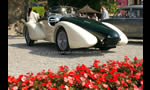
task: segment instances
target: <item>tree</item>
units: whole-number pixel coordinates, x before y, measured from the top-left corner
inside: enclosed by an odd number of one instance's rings
[[[48,0],[48,4],[50,8],[51,7],[61,5],[67,5],[79,8],[81,8],[86,5],[88,4],[90,7],[98,11],[100,11],[100,8],[102,4],[104,4],[109,12],[112,13],[114,13],[116,10],[117,9],[116,0],[58,0],[56,1],[52,0]]]
[[[8,24],[14,23],[19,20],[24,19],[26,19],[27,14],[29,5],[30,4],[29,0],[8,0]]]

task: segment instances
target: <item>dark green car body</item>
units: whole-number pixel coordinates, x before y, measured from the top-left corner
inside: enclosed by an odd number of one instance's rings
[[[120,39],[120,37],[118,33],[114,30],[110,28],[102,23],[91,19],[78,17],[64,17],[59,20],[61,21],[67,21],[75,24],[81,27],[86,30],[92,34],[97,37],[98,41],[99,42],[95,45],[96,46],[94,47],[107,49],[114,48],[116,47],[116,45]]]

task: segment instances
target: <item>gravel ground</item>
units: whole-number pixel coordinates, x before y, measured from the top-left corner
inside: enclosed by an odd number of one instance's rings
[[[124,60],[124,56],[128,56],[131,59],[133,59],[135,55],[137,58],[142,59],[143,57],[143,40],[135,39],[129,39],[129,41],[128,45],[124,46],[119,46],[116,48],[111,49],[108,51],[103,51],[91,49],[84,49],[86,50],[81,49],[77,50],[73,50],[73,53],[69,55],[61,55],[58,53],[55,45],[45,41],[39,41],[32,47],[28,47],[25,42],[24,37],[11,35],[8,35],[8,75],[16,76],[16,77],[21,74],[25,74],[28,72],[32,72],[36,74],[36,73],[42,71],[44,68],[47,72],[48,69],[50,69],[54,72],[57,72],[59,66],[63,65],[67,65],[70,69],[71,70],[75,68],[78,64],[84,64],[87,66],[88,66],[92,65],[94,60],[101,60],[101,63],[106,63],[106,61],[110,59],[117,60]]]

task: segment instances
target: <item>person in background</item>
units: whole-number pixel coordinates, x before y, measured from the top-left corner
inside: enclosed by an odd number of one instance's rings
[[[102,12],[101,20],[108,19],[109,18],[109,14],[105,7],[104,6],[103,4],[101,7],[101,14]]]
[[[82,16],[80,12],[79,14],[78,12],[77,17],[81,17]]]
[[[91,17],[89,16],[86,17],[89,19],[91,19]]]
[[[45,10],[44,17],[48,17],[49,13],[48,6],[45,6],[44,8]]]
[[[97,22],[99,20],[95,12],[92,17],[92,19],[96,20]]]
[[[31,7],[30,9],[29,7],[28,16],[28,22],[32,21],[32,22],[36,23],[40,17],[39,13],[34,12]]]
[[[70,13],[72,14],[76,14],[73,8],[70,8]]]

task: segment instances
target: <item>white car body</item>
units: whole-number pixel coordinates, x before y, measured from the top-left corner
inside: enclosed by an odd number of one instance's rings
[[[26,24],[28,28],[30,37],[33,40],[44,40],[54,43],[56,43],[55,38],[56,40],[56,35],[57,29],[59,26],[63,26],[65,29],[67,33],[69,41],[69,44],[70,48],[87,48],[93,46],[97,43],[97,38],[95,36],[88,32],[84,29],[72,23],[64,21],[58,23],[54,26],[52,26],[45,20],[46,21],[42,21],[38,23],[33,23],[29,22]],[[78,31],[75,29],[79,29]]]

